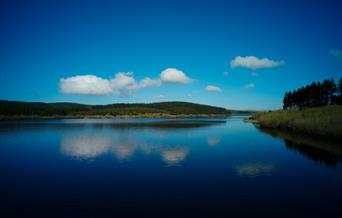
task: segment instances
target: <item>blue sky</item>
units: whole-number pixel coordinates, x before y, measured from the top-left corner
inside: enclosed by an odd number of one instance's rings
[[[281,107],[284,92],[312,82],[330,78],[339,79],[342,75],[342,1],[308,1],[304,0],[290,1],[258,1],[254,0],[236,1],[177,1],[80,1],[73,0],[65,1],[32,1],[0,0],[0,99],[30,101],[59,102],[63,101],[93,104],[101,104],[125,102],[186,101],[215,105],[235,109],[272,109]]]

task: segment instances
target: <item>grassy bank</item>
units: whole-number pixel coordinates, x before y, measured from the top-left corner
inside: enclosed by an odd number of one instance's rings
[[[327,106],[325,107],[311,108],[300,110],[283,110],[268,112],[262,112],[254,113],[252,119],[246,120],[251,122],[255,122],[262,127],[271,128],[296,132],[312,135],[327,137],[338,138],[342,138],[342,106]]]

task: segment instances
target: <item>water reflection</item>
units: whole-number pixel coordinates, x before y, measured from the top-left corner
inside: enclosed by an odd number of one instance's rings
[[[267,174],[272,172],[275,168],[274,164],[270,163],[256,162],[249,162],[251,163],[247,163],[235,165],[232,167],[236,172],[239,176],[254,177],[258,176],[262,174]]]
[[[109,153],[114,153],[114,154],[118,160],[122,160],[130,158],[133,154],[137,147],[129,138],[121,136],[112,136],[99,133],[100,134],[88,133],[78,134],[77,135],[67,134],[62,137],[61,144],[61,150],[63,154],[77,159],[90,160],[95,158],[101,155]]]
[[[83,135],[79,136],[75,136],[73,137],[67,136],[62,138],[61,145],[61,150],[63,154],[73,157],[81,159],[89,159],[94,158],[100,155],[108,152],[111,143],[109,138],[102,137],[90,135]]]
[[[188,148],[182,147],[174,148],[165,148],[161,149],[161,155],[163,160],[167,165],[168,166],[178,166],[180,165],[182,161],[184,161],[188,154],[189,150]]]
[[[55,125],[39,124],[28,126],[0,126],[0,173],[2,177],[0,184],[2,197],[6,200],[3,205],[6,215],[18,210],[34,216],[36,211],[42,214],[52,211],[57,211],[59,217],[77,217],[87,215],[95,217],[110,216],[143,217],[147,214],[157,217],[178,217],[182,216],[205,217],[221,217],[262,216],[266,214],[277,218],[285,204],[288,214],[295,214],[301,217],[310,217],[321,216],[332,217],[340,212],[342,169],[338,165],[336,171],[309,161],[305,157],[335,164],[340,150],[329,143],[307,146],[307,139],[302,139],[302,144],[288,136],[284,140],[274,139],[256,130],[252,125],[243,123],[241,118],[227,118],[228,125],[194,128],[154,128],[135,125],[121,127],[104,124],[67,124]],[[322,151],[328,152],[328,156],[323,155]],[[164,166],[183,166],[166,168]],[[302,153],[297,155],[293,152]]]
[[[119,133],[105,134],[100,132],[96,134],[92,133],[75,134],[67,134],[63,135],[60,146],[62,154],[80,160],[93,160],[101,155],[112,154],[120,161],[126,160],[131,158],[137,150],[140,150],[144,155],[159,154],[163,162],[168,166],[180,166],[187,156],[189,151],[188,147],[180,146],[166,146],[157,144],[149,143],[141,137],[137,137],[137,131],[135,135],[129,131],[119,131]]]
[[[208,137],[207,138],[207,144],[210,146],[214,146],[220,143],[221,139],[220,137],[212,136]]]
[[[127,159],[129,159],[134,153],[137,147],[136,145],[132,144],[118,144],[114,145],[114,143],[112,147],[111,146],[112,151],[115,155],[117,159],[121,161]]]
[[[319,138],[314,137],[306,135],[299,134],[295,134],[290,132],[275,130],[276,129],[259,128],[260,131],[274,137],[280,138],[284,140],[284,143],[287,149],[295,151],[308,158],[318,163],[324,164],[329,167],[336,168],[337,165],[342,163],[342,147],[339,142],[336,141]]]

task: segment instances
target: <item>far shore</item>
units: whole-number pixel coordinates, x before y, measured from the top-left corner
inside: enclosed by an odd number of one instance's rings
[[[145,113],[146,114],[124,115],[69,115],[65,116],[57,115],[46,116],[34,115],[10,115],[12,116],[4,115],[0,115],[0,121],[23,120],[48,120],[71,119],[118,119],[141,118],[224,118],[231,115],[232,114],[175,114]]]

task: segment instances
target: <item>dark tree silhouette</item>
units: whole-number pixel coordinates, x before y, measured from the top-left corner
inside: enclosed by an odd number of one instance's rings
[[[342,77],[339,81],[337,91],[338,89],[338,97],[337,95],[335,99],[336,103],[336,104],[341,105],[342,105]]]
[[[316,107],[337,104],[342,104],[342,77],[339,81],[338,87],[335,83],[333,79],[326,79],[322,82],[314,82],[311,84],[300,88],[291,92],[286,92],[284,96],[283,103],[283,109],[300,109],[311,107]]]
[[[193,114],[197,115],[206,114],[230,114],[230,111],[224,108],[185,102],[164,102],[145,104],[136,103],[134,104],[120,104],[98,105],[87,105],[71,103],[46,103],[24,102],[10,101],[0,100],[0,115],[7,116],[21,115],[26,116],[52,116],[56,115],[60,116],[77,115],[81,116],[88,115],[136,115],[149,113],[150,114],[169,114],[176,115]]]

